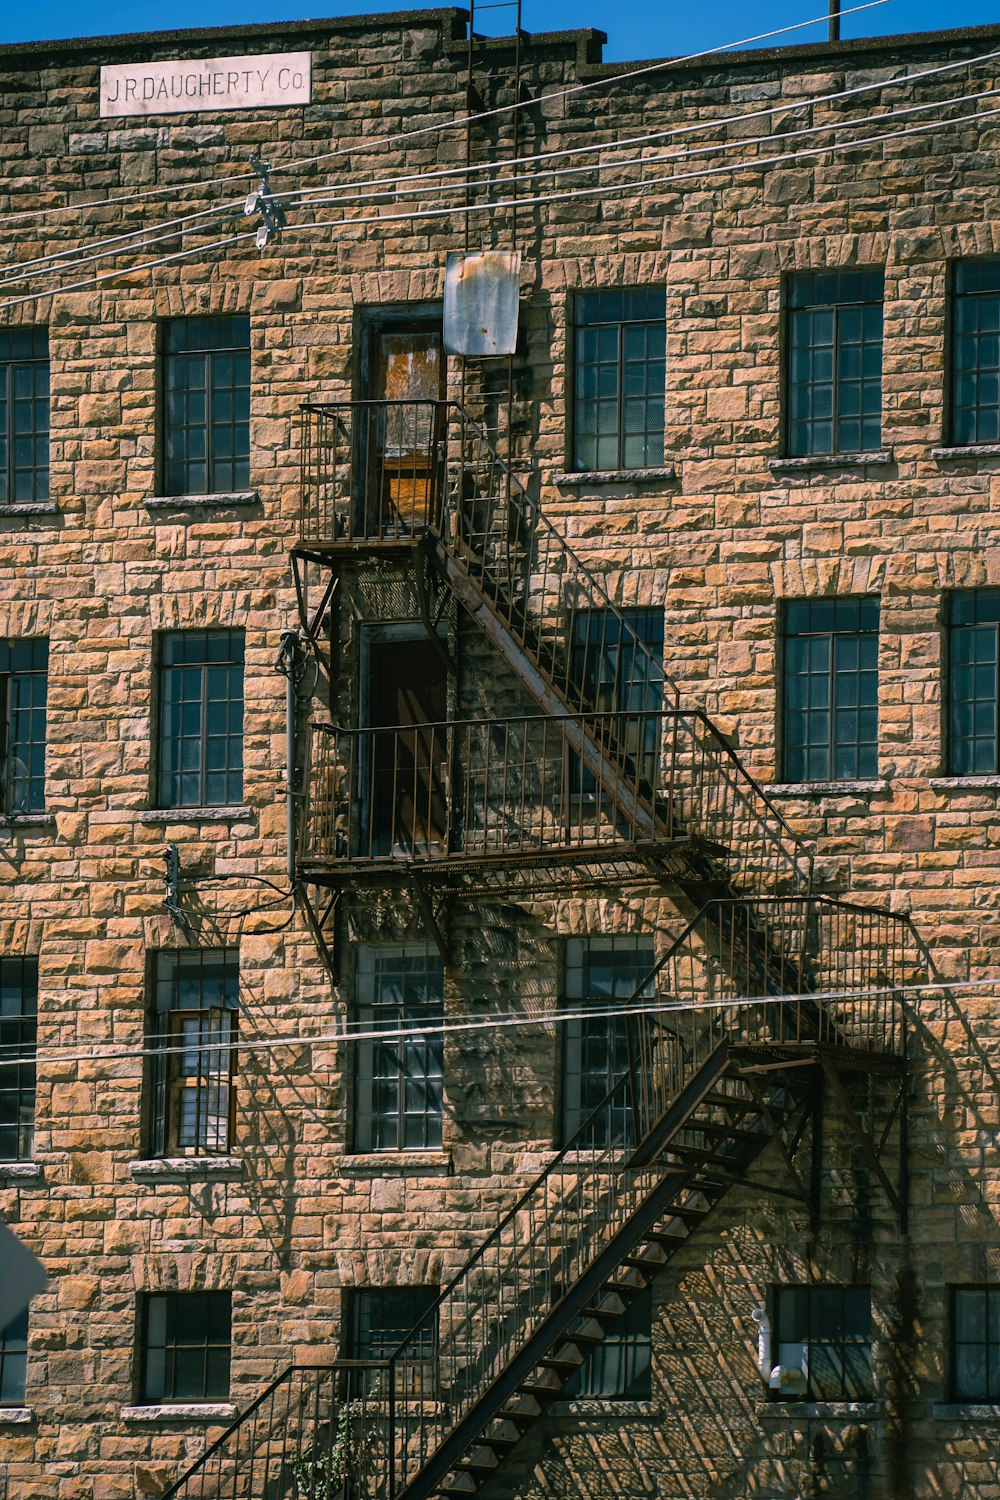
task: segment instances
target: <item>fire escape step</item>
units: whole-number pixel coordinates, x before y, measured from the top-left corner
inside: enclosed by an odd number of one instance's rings
[[[499,1418],[517,1424],[523,1423],[527,1424],[532,1422],[540,1416],[543,1409],[541,1404],[534,1395],[528,1394],[523,1386],[500,1407]]]
[[[491,1472],[499,1466],[500,1458],[487,1439],[477,1445],[466,1455],[455,1464],[455,1472]]]
[[[538,1361],[539,1368],[570,1373],[580,1368],[584,1361],[585,1356],[583,1351],[571,1340],[561,1344],[557,1352],[551,1352],[541,1357]]]
[[[588,1305],[582,1311],[581,1316],[586,1319],[593,1319],[599,1322],[611,1325],[619,1320],[626,1310],[626,1302],[616,1293],[607,1292],[601,1299],[599,1303]]]
[[[669,1256],[661,1244],[654,1241],[650,1243],[644,1243],[624,1258],[624,1264],[641,1269],[648,1269],[654,1272],[667,1263]]]

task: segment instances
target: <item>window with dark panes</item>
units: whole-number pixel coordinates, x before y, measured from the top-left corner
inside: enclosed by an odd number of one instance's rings
[[[154,1054],[149,1060],[148,1133],[147,1148],[153,1156],[226,1153],[232,1145],[240,957],[237,949],[160,951],[152,959],[153,1008],[152,1027]]]
[[[418,1287],[355,1289],[349,1297],[347,1336],[349,1358],[357,1361],[384,1362],[406,1342],[405,1358],[399,1362],[396,1377],[398,1395],[432,1400],[436,1395],[437,1300],[439,1296],[438,1287]],[[358,1390],[370,1390],[378,1377],[378,1371],[358,1371],[357,1379]]]
[[[635,288],[577,293],[574,308],[573,467],[581,471],[655,467],[663,464],[664,450],[666,294],[664,288]]]
[[[664,620],[662,608],[628,608],[618,612],[609,609],[576,611],[572,616],[570,674],[581,703],[588,712],[620,715],[613,725],[603,726],[603,737],[614,742],[626,757],[634,757],[645,780],[656,786],[664,683]],[[592,794],[597,789],[593,774],[574,761],[573,789]]]
[[[868,1400],[872,1395],[871,1320],[870,1288],[866,1287],[795,1286],[777,1289],[772,1348],[773,1364],[791,1368],[805,1368],[806,1390],[798,1394],[782,1393],[777,1399],[807,1399],[819,1401]]]
[[[28,1311],[25,1310],[0,1330],[0,1407],[21,1407],[25,1401],[28,1330]]]
[[[568,1018],[563,1026],[562,1127],[563,1141],[570,1140],[609,1094],[628,1069],[628,1017],[598,1013],[592,1018]],[[565,998],[569,1011],[606,1011],[627,1003],[641,989],[643,997],[652,991],[645,983],[655,964],[653,939],[629,936],[573,938],[566,942]],[[592,1121],[582,1145],[603,1147],[615,1143],[632,1144],[633,1132],[630,1094],[623,1088]]]
[[[38,971],[36,958],[31,957],[0,958],[0,1055],[9,1063],[0,1072],[0,1161],[26,1161],[32,1159],[35,1115]]]
[[[1000,440],[1000,260],[959,261],[954,268],[952,311],[950,440],[955,445],[997,444]]]
[[[561,1393],[563,1399],[591,1397],[608,1400],[623,1399],[640,1400],[649,1399],[652,1393],[652,1291],[649,1287],[634,1297],[618,1321],[607,1328],[603,1341],[590,1350],[578,1372],[570,1376]],[[566,1335],[571,1341],[573,1329]]]
[[[975,1287],[953,1287],[951,1295],[951,1336],[950,1365],[952,1398],[959,1401],[973,1401],[993,1404],[1000,1403],[1000,1286],[979,1286]]]
[[[160,637],[159,750],[158,793],[161,807],[214,806],[238,803],[242,800],[244,635],[240,629],[209,631],[187,631]]]
[[[47,329],[42,328],[0,328],[0,505],[26,503],[49,499],[49,362]]]
[[[784,609],[783,731],[783,775],[786,782],[871,779],[878,775],[878,652],[879,600],[867,598],[788,602]]]
[[[363,1030],[388,1032],[385,1040],[356,1043],[354,1147],[360,1151],[439,1148],[442,1142],[443,1064],[444,971],[440,956],[425,944],[367,945],[360,950],[358,969],[358,1024]]]
[[[166,493],[174,495],[243,491],[249,486],[250,351],[250,321],[244,316],[169,319],[163,329],[164,481]]]
[[[11,815],[44,811],[45,802],[45,764],[48,643],[42,639],[0,640],[0,813]]]
[[[882,270],[843,270],[795,274],[788,283],[788,378],[787,451],[792,457],[873,451],[881,447],[883,306],[884,278]]]
[[[948,760],[950,773],[955,775],[994,774],[1000,772],[1000,590],[981,590],[953,594],[950,601],[949,645]]]
[[[228,1399],[230,1383],[231,1333],[231,1299],[229,1291],[146,1294],[142,1306],[142,1401],[148,1403]]]

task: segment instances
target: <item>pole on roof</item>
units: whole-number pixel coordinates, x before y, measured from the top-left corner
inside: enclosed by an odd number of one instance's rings
[[[840,32],[841,12],[841,0],[829,0],[829,25],[828,38],[830,42],[838,42],[841,38]]]

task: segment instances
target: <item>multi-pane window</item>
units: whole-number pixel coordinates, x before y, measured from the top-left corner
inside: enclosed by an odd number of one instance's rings
[[[167,494],[178,495],[246,490],[249,483],[250,325],[246,316],[169,319],[163,332],[164,392],[164,477]]]
[[[218,1400],[229,1396],[231,1341],[231,1299],[229,1291],[148,1294],[143,1298],[141,1338],[142,1400],[147,1403]]]
[[[47,330],[43,328],[0,328],[0,504],[17,504],[49,499],[49,363]]]
[[[652,1297],[651,1289],[647,1288],[632,1300],[618,1321],[607,1329],[603,1341],[589,1352],[578,1372],[574,1373],[563,1388],[562,1398],[590,1397],[604,1399],[649,1399],[651,1395]]]
[[[153,956],[152,980],[154,996],[152,1019],[153,1054],[149,1060],[148,1147],[153,1156],[226,1153],[232,1140],[239,978],[239,957],[237,949],[161,951]]]
[[[647,980],[656,962],[651,938],[624,936],[569,939],[566,946],[565,1002],[570,1013],[591,1010],[611,1013],[566,1020],[563,1026],[562,1140],[571,1140],[628,1070],[628,1017],[613,1014],[615,1007],[651,993]],[[593,1119],[581,1144],[596,1146],[632,1143],[631,1099],[624,1087]]]
[[[644,468],[663,464],[664,448],[666,295],[663,288],[637,288],[578,293],[574,309],[573,464],[580,471]]]
[[[359,1041],[356,1046],[355,1089],[355,1147],[360,1151],[437,1148],[442,1144],[443,1040],[443,964],[438,954],[422,943],[370,945],[359,950],[357,1022],[363,1031],[386,1031],[385,1040]]]
[[[870,779],[878,774],[878,650],[879,600],[872,598],[788,602],[784,611],[784,698],[783,731],[784,779],[789,782]]]
[[[1000,590],[981,590],[953,594],[950,601],[949,657],[948,756],[950,773],[957,775],[1000,773]]]
[[[160,644],[159,742],[159,804],[163,807],[210,806],[238,803],[242,800],[244,636],[241,630],[183,631],[162,636]]]
[[[787,443],[789,456],[811,456],[879,450],[881,443],[883,303],[884,277],[882,270],[843,270],[795,274],[788,285],[788,390]]]
[[[5,1063],[0,1069],[0,1161],[26,1161],[32,1158],[35,1109],[38,970],[36,959],[24,957],[0,958],[0,1057]]]
[[[349,1297],[346,1337],[349,1358],[359,1361],[384,1362],[406,1342],[405,1356],[397,1370],[397,1394],[428,1399],[435,1397],[435,1360],[437,1337],[436,1303],[440,1292],[437,1287],[418,1286],[354,1290]],[[379,1375],[375,1370],[357,1372],[358,1390],[370,1389]]]
[[[0,640],[0,796],[0,813],[11,814],[38,812],[44,810],[44,796],[48,647],[46,640],[25,639],[21,640]]]
[[[997,444],[1000,440],[1000,259],[959,261],[954,270],[951,366],[951,442],[956,445]]]
[[[796,1393],[796,1399],[826,1400],[868,1400],[872,1396],[871,1303],[869,1287],[844,1287],[819,1285],[785,1287],[777,1289],[772,1351],[773,1362],[788,1369],[802,1369],[806,1378],[804,1390]]]
[[[1000,1286],[952,1288],[951,1327],[951,1395],[956,1400],[1000,1404]]]
[[[634,757],[642,776],[655,786],[663,692],[664,617],[661,608],[632,608],[617,613],[611,610],[580,610],[572,617],[570,675],[586,711],[623,716],[604,727],[602,737],[615,743],[626,757]],[[597,785],[591,773],[575,764],[574,789],[593,794]]]
[[[0,1329],[0,1407],[17,1407],[24,1403],[26,1391],[26,1373],[28,1330],[28,1311],[24,1310],[4,1328]]]

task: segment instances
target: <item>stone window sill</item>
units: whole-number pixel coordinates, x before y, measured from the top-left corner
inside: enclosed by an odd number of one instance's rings
[[[934,777],[929,779],[929,784],[932,789],[944,791],[1000,790],[1000,775],[992,774],[982,774],[980,775]]]
[[[51,827],[55,825],[55,819],[54,814],[44,813],[6,814],[0,813],[0,830],[6,829],[15,830],[19,828],[36,828]]]
[[[943,461],[966,458],[1000,456],[1000,444],[984,444],[980,445],[946,446],[932,448],[931,453],[932,458],[938,461]]]
[[[790,1401],[761,1402],[756,1409],[760,1417],[772,1417],[788,1420],[800,1420],[805,1417],[833,1420],[879,1418],[883,1413],[882,1403],[878,1401],[865,1402],[831,1401]]]
[[[410,1150],[406,1151],[375,1151],[367,1153],[349,1153],[342,1156],[338,1163],[340,1175],[347,1177],[372,1177],[387,1178],[395,1176],[451,1176],[453,1169],[451,1153],[434,1150]]]
[[[763,789],[768,796],[806,799],[833,796],[876,794],[887,791],[890,785],[889,781],[884,779],[868,780],[811,782],[805,783],[774,783],[766,784]]]
[[[577,1417],[594,1417],[606,1419],[663,1418],[663,1408],[660,1402],[651,1400],[586,1397],[573,1397],[565,1400],[557,1399],[549,1409],[551,1417],[556,1418],[562,1415]]]
[[[958,1421],[980,1421],[1000,1424],[1000,1405],[980,1403],[955,1402],[934,1404],[932,1408],[932,1417],[940,1419]]]
[[[29,1407],[0,1407],[0,1426],[31,1424],[34,1420],[34,1410]]]
[[[36,501],[11,504],[0,504],[0,517],[9,518],[55,516],[60,513],[59,507],[55,502],[47,501]]]
[[[589,471],[558,473],[554,475],[552,481],[556,486],[571,487],[609,485],[627,483],[650,483],[676,480],[677,476],[675,466],[661,466],[649,468],[635,468],[600,471]]]
[[[244,1175],[244,1164],[241,1158],[229,1156],[221,1157],[198,1157],[164,1158],[135,1160],[129,1163],[129,1172],[133,1180],[141,1182],[164,1182],[238,1180]]]
[[[216,806],[188,807],[168,809],[152,809],[143,811],[138,814],[138,821],[142,824],[190,823],[205,821],[229,821],[244,820],[252,817],[252,809],[247,805],[222,805]]]
[[[773,474],[780,474],[786,472],[807,472],[813,470],[829,470],[843,468],[862,468],[871,465],[885,465],[891,463],[893,456],[891,450],[867,452],[814,455],[799,457],[785,457],[768,459],[768,467]]]
[[[43,1178],[43,1168],[40,1163],[32,1161],[22,1161],[20,1162],[0,1162],[0,1184],[7,1182],[17,1182],[22,1183],[41,1182]]]
[[[144,505],[150,510],[199,509],[205,510],[224,509],[249,506],[258,503],[259,496],[256,490],[247,491],[169,496],[157,496],[145,498]]]
[[[122,1407],[120,1415],[123,1422],[134,1423],[181,1422],[188,1423],[229,1423],[238,1417],[238,1407],[231,1402],[193,1403],[130,1406]]]

